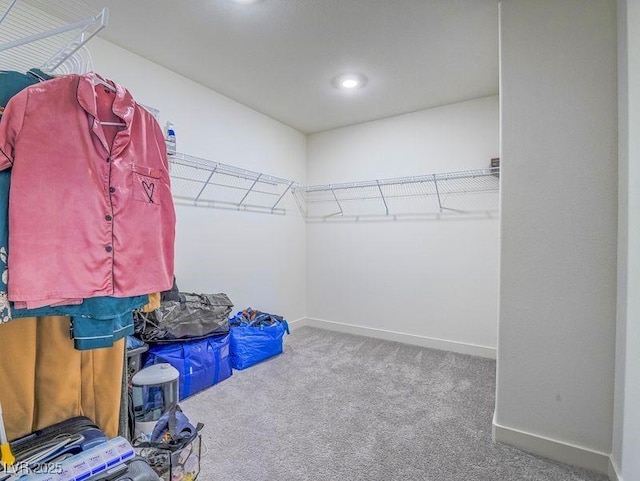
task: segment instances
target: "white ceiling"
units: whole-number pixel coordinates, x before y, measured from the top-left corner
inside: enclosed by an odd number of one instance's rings
[[[227,0],[86,0],[97,11],[105,5],[110,9],[110,23],[100,36],[303,132],[311,133],[498,93],[498,37],[497,0],[261,0],[253,4],[240,4]],[[363,73],[369,78],[366,87],[355,91],[339,91],[330,84],[337,74],[353,71]]]

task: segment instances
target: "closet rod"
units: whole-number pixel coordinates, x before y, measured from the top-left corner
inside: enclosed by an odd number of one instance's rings
[[[250,212],[266,214],[285,215],[287,211],[283,208],[279,208],[250,204],[243,204],[241,205],[235,202],[216,200],[205,200],[201,199],[197,201],[189,197],[177,196],[173,195],[176,205],[199,207],[207,207],[219,209]]]
[[[420,198],[437,197],[436,192],[418,193],[404,194],[402,193],[393,195],[387,194],[382,196],[388,201],[403,199]],[[382,198],[379,192],[364,196],[359,196],[353,195],[347,196],[341,195],[340,201],[347,202],[381,200]],[[495,188],[487,189],[448,191],[446,195],[483,194],[481,193],[491,194],[496,192]],[[326,198],[310,198],[305,200],[307,204],[321,204],[327,202]]]

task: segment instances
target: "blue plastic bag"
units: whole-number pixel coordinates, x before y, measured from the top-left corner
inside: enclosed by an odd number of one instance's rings
[[[159,363],[169,363],[179,371],[179,399],[181,400],[226,379],[232,375],[232,370],[230,358],[230,334],[220,336],[215,336],[193,341],[174,342],[166,344],[158,344],[150,347],[144,367]]]
[[[146,346],[144,342],[137,338],[133,336],[127,336],[126,339],[126,349],[129,350],[137,349]]]
[[[247,326],[235,325],[231,324],[230,335],[230,341],[231,363],[233,368],[237,370],[243,370],[253,365],[283,352],[283,338],[285,333],[289,333],[288,324],[286,320],[282,320],[271,325]]]

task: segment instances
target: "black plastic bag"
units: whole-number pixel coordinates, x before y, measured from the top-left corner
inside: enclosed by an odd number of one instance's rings
[[[215,334],[225,334],[229,332],[229,316],[234,306],[225,293],[211,294],[180,293],[179,297],[180,301],[163,301],[159,309],[148,314],[136,313],[136,332],[144,342],[165,342],[178,340],[202,338]]]

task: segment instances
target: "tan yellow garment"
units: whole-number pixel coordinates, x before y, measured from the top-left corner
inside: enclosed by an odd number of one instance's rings
[[[156,293],[148,294],[148,303],[140,309],[145,313],[151,312],[160,308],[161,298],[161,293]]]
[[[81,413],[94,420],[110,438],[118,435],[124,363],[125,338],[114,342],[113,347],[86,351],[82,351],[81,372],[82,379],[81,394]]]
[[[35,405],[36,335],[36,318],[27,318],[16,320],[0,325],[0,402],[3,408],[5,427],[10,440],[32,432]]]
[[[60,316],[37,317],[36,344],[35,401],[35,412],[33,422],[34,430],[54,424],[77,415],[81,414],[81,352],[74,349],[72,340],[69,333],[69,318]],[[13,384],[20,381],[14,379]]]
[[[78,415],[84,415],[90,418],[111,437],[117,436],[118,429],[124,349],[124,339],[117,342],[112,347],[89,351],[77,351],[69,334],[69,317],[51,316],[47,317],[18,319],[0,326],[0,401],[3,407],[5,424],[9,439],[14,439],[33,431]]]

